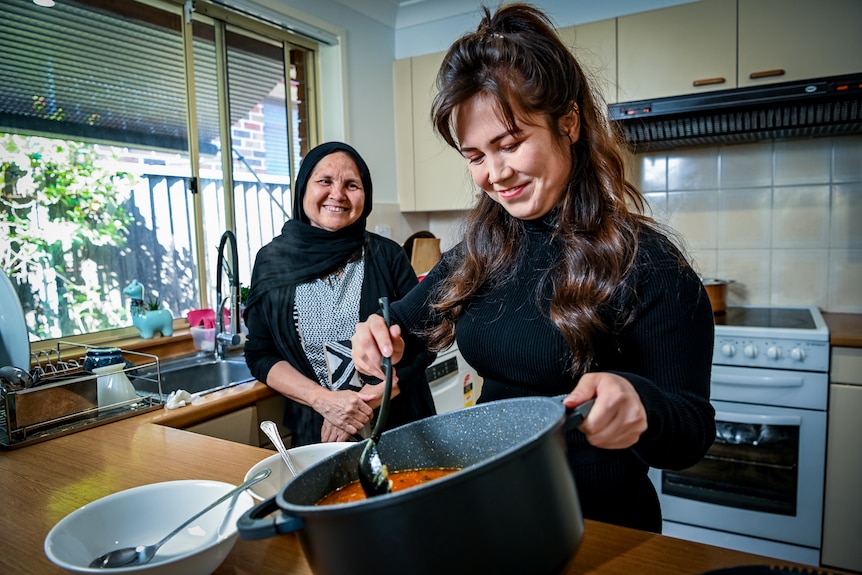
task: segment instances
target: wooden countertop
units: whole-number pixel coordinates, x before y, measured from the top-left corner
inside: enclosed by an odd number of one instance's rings
[[[217,439],[157,424],[169,416],[160,410],[9,451],[0,451],[0,484],[4,490],[0,517],[0,573],[40,575],[65,572],[48,561],[43,549],[44,539],[55,523],[80,506],[115,492],[150,483],[182,479],[204,479],[240,483],[249,468],[273,452],[267,450]],[[782,564],[771,559],[589,521],[580,550],[564,573],[570,575],[596,574],[623,575],[660,573],[664,575],[695,575],[711,569],[747,564]],[[289,534],[258,541],[238,540],[231,553],[215,573],[229,575],[266,575],[271,574],[312,575],[296,536]]]
[[[854,347],[858,348],[862,347],[862,314],[838,313],[823,312],[822,314],[830,332],[830,343],[833,346],[848,347]]]

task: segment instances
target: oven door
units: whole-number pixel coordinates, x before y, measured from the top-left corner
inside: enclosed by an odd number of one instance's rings
[[[800,409],[713,401],[716,412],[716,441],[702,461],[683,471],[651,470],[651,476],[659,493],[664,520],[816,548],[820,547],[825,455],[826,412]]]

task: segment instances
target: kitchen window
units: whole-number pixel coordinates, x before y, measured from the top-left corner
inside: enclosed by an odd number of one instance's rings
[[[0,203],[0,264],[15,286],[24,309],[31,341],[99,333],[101,339],[131,324],[123,288],[136,278],[145,286],[144,298],[169,309],[177,320],[196,307],[213,307],[218,239],[226,228],[235,229],[240,249],[239,281],[248,286],[254,253],[278,233],[290,210],[292,171],[316,140],[316,42],[206,3],[180,5],[156,0],[117,2],[106,0],[62,0],[49,9],[25,0],[10,0],[0,5],[4,33],[0,37]]]

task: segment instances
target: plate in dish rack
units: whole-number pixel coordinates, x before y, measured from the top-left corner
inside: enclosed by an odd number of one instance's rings
[[[29,371],[30,361],[30,344],[23,310],[12,283],[5,273],[0,273],[0,367],[11,365]]]

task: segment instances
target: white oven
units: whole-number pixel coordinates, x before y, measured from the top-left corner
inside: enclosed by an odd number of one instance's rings
[[[729,308],[725,317],[717,316],[711,391],[711,400],[716,412],[716,440],[704,459],[693,467],[679,471],[650,471],[662,504],[664,534],[668,535],[812,565],[819,566],[822,525],[829,359],[828,330],[817,308],[741,308]]]
[[[430,386],[436,410],[438,414],[465,408],[474,405],[481,392],[482,379],[460,354],[456,344],[438,354],[435,360],[426,370],[426,376]]]

